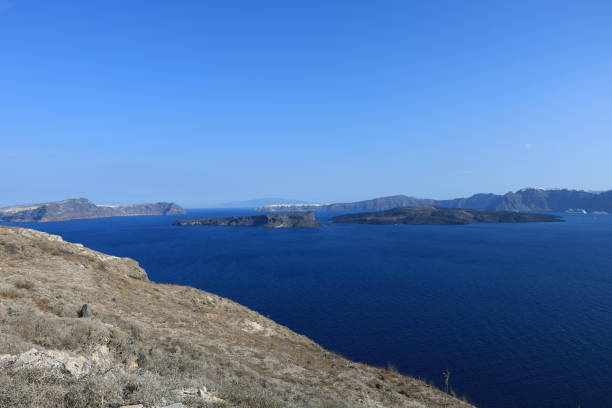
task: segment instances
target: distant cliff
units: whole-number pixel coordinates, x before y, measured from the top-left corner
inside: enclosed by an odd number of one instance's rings
[[[177,204],[164,202],[150,203],[121,206],[109,206],[97,205],[85,198],[69,199],[61,201],[36,204],[15,206],[0,208],[0,221],[7,222],[39,222],[62,221],[74,219],[100,218],[105,217],[147,215],[161,215],[184,214],[185,210]]]
[[[612,211],[612,190],[601,192],[595,192],[579,190],[526,188],[515,192],[510,192],[503,195],[487,194],[479,194],[463,199],[437,201],[435,205],[457,208],[469,208],[489,210],[528,211],[547,211],[560,212],[572,209],[583,209],[589,212],[598,211]]]
[[[248,208],[250,209],[262,207],[270,205],[282,205],[286,204],[293,205],[303,203],[312,204],[307,201],[291,199],[281,198],[259,198],[249,200],[228,202],[222,203],[215,206],[221,208]]]
[[[563,221],[559,216],[544,214],[521,213],[512,211],[489,211],[445,208],[432,206],[419,206],[413,207],[398,208],[384,211],[347,214],[331,218],[334,223],[376,224],[380,225],[399,224],[428,225],[461,225],[479,222],[492,223],[515,223],[538,222],[554,222]]]
[[[476,194],[470,197],[445,200],[424,199],[402,195],[391,196],[350,203],[341,203],[321,205],[299,205],[267,206],[260,208],[263,211],[378,211],[401,207],[431,205],[441,207],[485,210],[496,211],[545,211],[560,212],[572,209],[583,209],[588,212],[601,211],[612,212],[612,190],[601,192],[594,192],[578,190],[526,188],[515,192],[510,192],[503,195],[489,194]]]
[[[435,200],[423,199],[402,195],[393,196],[378,198],[356,202],[327,204],[281,204],[264,206],[258,209],[258,211],[345,211],[360,210],[377,211],[401,207],[425,205],[431,205],[435,203]]]
[[[271,214],[248,216],[219,217],[211,218],[206,218],[187,220],[177,220],[172,224],[178,226],[241,226],[271,228],[311,228],[322,227],[321,223],[317,221],[313,212],[302,212],[298,213],[293,213]]]

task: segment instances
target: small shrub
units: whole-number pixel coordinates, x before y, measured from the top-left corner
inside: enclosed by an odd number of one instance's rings
[[[15,283],[15,287],[21,289],[31,290],[35,285],[34,282],[25,280],[20,280]]]
[[[15,291],[10,289],[0,289],[0,298],[11,299],[16,299],[22,297],[22,295]]]
[[[49,303],[49,299],[47,298],[32,298],[33,301],[40,310],[46,312],[50,311]]]
[[[386,370],[391,373],[397,374],[398,373],[398,369],[396,365],[390,362],[388,364],[387,362]]]
[[[28,369],[16,370],[7,369],[0,372],[0,408],[75,408],[114,407],[133,404],[142,404],[148,407],[153,406],[158,406],[163,402],[164,394],[168,395],[169,391],[162,379],[146,373],[140,376],[124,373],[105,375],[97,375],[75,379],[50,371],[33,368]]]
[[[246,406],[250,408],[282,408],[286,406],[282,401],[277,400],[275,396],[265,389],[260,388],[253,384],[245,383],[233,384],[225,386],[221,393],[221,398],[226,400],[228,402],[241,406]]]
[[[90,351],[101,345],[107,345],[114,351],[120,354],[125,353],[126,336],[118,330],[104,326],[98,322],[82,319],[51,318],[47,316],[25,316],[17,317],[13,322],[13,329],[25,340],[47,348],[74,351]],[[44,308],[45,300],[41,303]]]

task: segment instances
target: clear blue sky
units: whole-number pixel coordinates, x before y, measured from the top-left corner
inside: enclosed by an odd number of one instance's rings
[[[399,0],[365,1],[99,0],[0,0],[0,206],[83,196],[100,203],[128,203],[169,199],[187,206],[202,206],[227,201],[273,196],[327,202],[355,200],[395,194],[447,199],[479,192],[501,193],[527,186],[612,189],[612,1],[543,1]]]

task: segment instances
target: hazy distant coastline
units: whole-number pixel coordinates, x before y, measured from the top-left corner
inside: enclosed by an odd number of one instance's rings
[[[61,201],[41,203],[37,204],[12,206],[0,208],[0,221],[5,222],[40,222],[63,221],[75,219],[101,218],[106,217],[148,215],[162,215],[183,214],[187,212],[177,204],[169,202],[162,202],[138,204],[118,206],[110,205],[97,205],[85,198],[69,199]]]
[[[598,192],[578,190],[560,189],[527,188],[501,195],[489,193],[479,193],[466,198],[460,198],[448,200],[440,200],[421,198],[403,195],[397,195],[349,203],[315,204],[301,203],[293,205],[281,203],[259,207],[257,211],[380,211],[403,207],[416,206],[434,206],[450,208],[470,209],[490,211],[518,211],[561,212],[579,209],[585,212],[612,212],[612,190]]]

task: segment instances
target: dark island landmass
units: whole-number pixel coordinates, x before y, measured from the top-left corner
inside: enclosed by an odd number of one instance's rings
[[[162,215],[183,214],[187,212],[176,203],[162,202],[138,204],[121,206],[97,205],[85,198],[80,198],[76,199],[69,199],[61,201],[27,205],[20,205],[0,208],[0,222],[40,222],[63,221],[75,219],[84,219],[123,216],[152,215]]]
[[[487,211],[445,208],[433,206],[413,206],[377,212],[371,212],[347,214],[331,218],[333,222],[340,223],[377,224],[381,225],[396,224],[431,225],[460,225],[480,222],[493,223],[514,223],[537,222],[555,222],[564,221],[560,216],[545,214],[522,213],[510,211]]]
[[[525,211],[562,212],[574,209],[580,209],[586,212],[607,212],[612,213],[612,190],[606,191],[591,191],[563,189],[525,188],[515,192],[511,192],[501,195],[489,193],[479,193],[466,198],[459,198],[447,200],[439,200],[401,195],[390,196],[355,202],[327,204],[291,204],[263,206],[257,210],[264,211],[379,211],[402,207],[415,206],[429,206],[496,211]]]
[[[321,223],[317,221],[313,212],[299,212],[297,213],[284,213],[244,216],[221,217],[211,218],[204,218],[188,220],[177,220],[172,224],[178,226],[240,226],[270,228],[313,228],[322,227]]]

